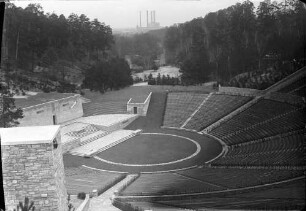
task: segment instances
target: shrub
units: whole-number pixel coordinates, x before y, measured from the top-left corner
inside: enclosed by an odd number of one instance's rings
[[[17,204],[17,210],[15,208],[14,211],[33,211],[35,210],[34,202],[32,200],[31,204],[28,197],[25,197],[24,204],[21,202],[20,201],[18,206]]]
[[[86,197],[86,193],[82,192],[80,192],[79,194],[78,192],[77,198],[80,199],[84,200]]]

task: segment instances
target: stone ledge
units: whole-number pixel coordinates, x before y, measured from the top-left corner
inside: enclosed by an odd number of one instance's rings
[[[61,126],[57,125],[51,125],[49,126],[44,126],[24,127],[4,128],[0,128],[0,131],[1,145],[27,145],[34,144],[51,143],[58,133]]]

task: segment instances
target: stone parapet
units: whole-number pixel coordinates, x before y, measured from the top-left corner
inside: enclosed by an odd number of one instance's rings
[[[67,211],[67,194],[64,182],[65,182],[64,168],[63,164],[61,138],[59,131],[59,126],[45,126],[43,127],[13,128],[0,128],[2,161],[3,183],[6,209],[11,210],[15,209],[19,201],[24,201],[24,197],[27,196],[32,202],[33,200],[36,208],[35,210],[43,210],[47,211],[52,210],[56,210]],[[24,138],[22,138],[20,132],[23,131],[28,131],[33,134],[23,134]]]

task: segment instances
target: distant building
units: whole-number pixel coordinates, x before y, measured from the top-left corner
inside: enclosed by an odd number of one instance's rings
[[[141,10],[139,14],[140,15],[139,18],[139,27],[137,24],[136,30],[137,28],[137,32],[146,32],[152,30],[160,29],[161,28],[160,23],[156,22],[156,12],[154,11],[150,11],[150,16],[151,18],[149,23],[149,14],[147,10],[146,13],[146,26],[142,26],[142,21]]]
[[[60,124],[83,116],[83,109],[82,105],[83,101],[81,95],[72,93],[38,93],[38,94],[24,98],[16,98],[15,103],[17,107],[22,108],[24,116],[23,118],[18,120],[20,124],[19,126],[33,126],[56,125]]]

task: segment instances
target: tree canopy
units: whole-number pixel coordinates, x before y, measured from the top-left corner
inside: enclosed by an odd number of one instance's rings
[[[114,36],[115,41],[115,45],[113,46],[113,50],[117,56],[123,57],[127,55],[131,56],[132,63],[143,67],[143,69],[148,69],[153,68],[154,64],[154,60],[156,60],[158,56],[162,53],[162,41],[160,37],[155,34],[147,33],[142,34],[136,34],[132,36],[128,36],[118,35]]]
[[[23,112],[21,108],[16,108],[15,103],[15,101],[12,94],[8,88],[7,86],[2,83],[3,84],[0,84],[1,93],[0,96],[1,100],[0,101],[2,104],[2,108],[0,111],[0,127],[4,127],[5,128],[10,127],[14,127],[18,125],[19,124],[18,119],[22,118],[23,116]]]
[[[89,88],[89,89],[102,92],[102,93],[110,89],[110,90],[123,88],[133,83],[129,66],[125,60],[121,58],[113,58],[106,61],[102,61],[97,63],[93,66],[88,69],[85,74],[85,78],[83,84],[84,88]]]
[[[58,15],[54,13],[44,13],[43,8],[38,4],[29,4],[26,8],[16,7],[13,3],[8,3],[5,13],[5,26],[7,35],[4,44],[7,50],[7,55],[4,55],[4,58],[9,60],[15,67],[30,70],[34,70],[36,65],[47,67],[51,66],[60,59],[68,61],[72,64],[75,62],[87,62],[100,60],[105,57],[105,52],[111,47],[113,40],[112,31],[110,27],[98,21],[97,19],[91,20],[84,14],[79,15],[72,13],[67,18],[63,15]]]
[[[228,79],[237,74],[266,68],[267,61],[272,57],[279,63],[292,60],[302,60],[305,66],[306,51],[306,11],[305,4],[297,0],[290,0],[283,2],[272,2],[269,0],[262,1],[256,9],[251,1],[245,1],[221,10],[207,14],[204,18],[198,18],[186,23],[170,26],[166,32],[164,42],[167,63],[179,65],[183,73],[182,78],[186,83],[199,83],[204,82],[209,79],[220,80]]]

